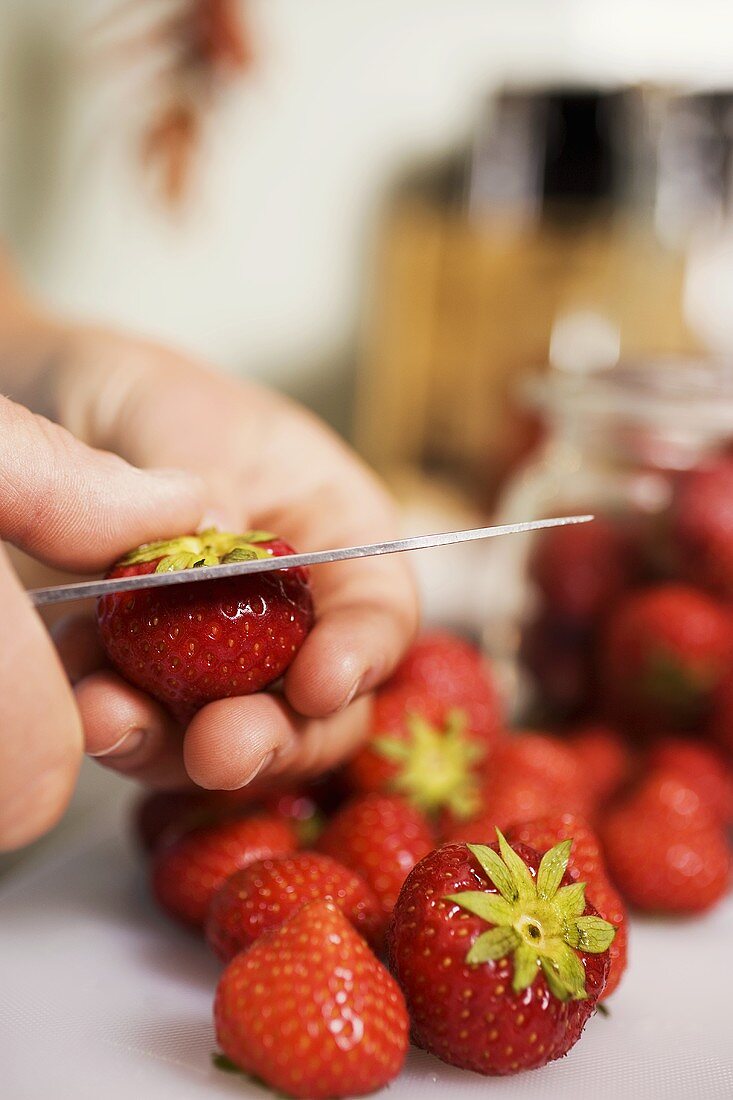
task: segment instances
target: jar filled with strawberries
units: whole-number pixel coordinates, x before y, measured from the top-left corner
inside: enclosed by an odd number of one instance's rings
[[[524,720],[559,723],[603,716],[613,719],[636,740],[666,730],[714,736],[733,749],[733,725],[725,730],[725,683],[733,658],[733,364],[720,361],[663,360],[623,364],[587,376],[555,370],[529,388],[529,397],[545,423],[544,443],[509,485],[500,510],[500,521],[555,514],[594,513],[593,523],[541,532],[518,547],[514,539],[495,549],[505,556],[491,572],[501,579],[501,597],[487,590],[485,645],[501,666],[513,709]]]

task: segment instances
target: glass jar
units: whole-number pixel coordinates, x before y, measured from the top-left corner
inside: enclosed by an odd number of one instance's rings
[[[667,359],[625,363],[588,375],[553,370],[531,381],[524,394],[544,423],[543,443],[505,489],[495,522],[503,523],[538,517],[591,512],[598,518],[592,524],[496,541],[482,575],[480,614],[485,649],[495,663],[514,721],[550,723],[581,719],[598,712],[597,647],[602,624],[625,589],[684,577],[697,583],[694,547],[675,545],[675,500],[696,470],[724,468],[731,491],[728,514],[718,516],[723,527],[727,521],[733,564],[733,363],[713,360]]]

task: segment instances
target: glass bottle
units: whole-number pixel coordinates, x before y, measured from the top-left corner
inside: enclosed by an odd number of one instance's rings
[[[511,479],[500,502],[495,522],[505,523],[532,517],[592,512],[596,517],[595,530],[554,544],[564,555],[557,560],[543,560],[542,541],[552,537],[546,534],[495,540],[483,565],[477,604],[485,649],[496,663],[513,718],[522,721],[574,720],[593,712],[595,704],[594,656],[602,607],[584,608],[584,603],[602,602],[599,588],[612,592],[618,552],[633,561],[631,585],[678,577],[681,567],[670,537],[675,492],[689,472],[729,459],[733,471],[733,361],[679,358],[624,362],[588,375],[553,370],[529,382],[524,395],[541,419],[545,431],[541,445]],[[555,583],[563,590],[556,596],[547,589]],[[733,541],[733,502],[731,498],[731,537]]]

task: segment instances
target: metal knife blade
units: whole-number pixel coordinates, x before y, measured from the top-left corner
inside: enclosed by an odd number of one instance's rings
[[[333,562],[429,548],[573,524],[584,523],[593,519],[593,515],[574,515],[472,529],[415,536],[392,541],[288,555],[228,564],[201,567],[173,572],[156,573],[105,580],[91,580],[30,590],[28,594],[34,605],[38,606],[97,597],[107,594],[207,581],[303,566],[312,566]]]

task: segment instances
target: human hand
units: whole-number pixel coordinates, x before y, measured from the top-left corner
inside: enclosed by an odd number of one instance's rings
[[[68,432],[0,396],[0,538],[21,548],[37,559],[68,570],[99,571],[133,543],[195,527],[201,517],[204,487],[195,477],[174,472],[138,471],[116,456],[95,451],[75,440]],[[62,813],[71,794],[84,749],[82,722],[71,687],[49,636],[26,595],[0,542],[0,697],[2,712],[0,727],[0,851],[20,847],[49,829]]]
[[[169,351],[99,329],[66,329],[54,386],[53,415],[89,444],[110,449],[139,466],[176,466],[199,474],[207,485],[207,523],[231,530],[272,529],[301,551],[388,539],[398,533],[392,504],[379,482],[337,437],[305,410],[266,389],[213,374]],[[391,672],[413,635],[417,620],[416,594],[407,562],[401,556],[332,564],[311,571],[317,622],[285,677],[283,692],[222,700],[204,707],[183,732],[158,704],[107,669],[90,620],[76,617],[56,628],[59,650],[74,680],[88,751],[112,768],[158,786],[191,781],[211,789],[233,789],[278,775],[303,776],[329,769],[346,756],[366,733],[370,691]]]

